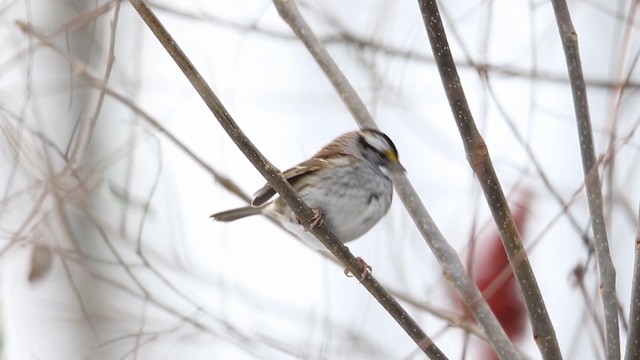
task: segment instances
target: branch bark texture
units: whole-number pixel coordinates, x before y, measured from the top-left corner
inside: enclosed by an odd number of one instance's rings
[[[626,346],[625,356],[625,360],[640,359],[640,208],[639,210],[637,221],[638,220],[635,243],[635,254],[633,278],[630,310],[629,317],[629,329]]]
[[[620,346],[618,312],[618,305],[616,293],[616,271],[611,257],[605,223],[601,185],[598,171],[585,83],[579,52],[577,34],[573,26],[566,0],[551,0],[553,7],[565,55],[572,93],[582,160],[585,184],[595,248],[595,253],[599,272],[600,292],[603,307],[605,336],[605,350],[607,359],[620,359]]]
[[[555,332],[519,233],[491,161],[487,147],[473,120],[451,52],[436,0],[418,0],[432,50],[450,106],[463,142],[467,158],[478,179],[499,231],[506,252],[526,305],[535,340],[541,353],[545,359],[558,359],[562,358]]]

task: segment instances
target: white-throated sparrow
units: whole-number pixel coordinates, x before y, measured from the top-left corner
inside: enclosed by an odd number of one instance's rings
[[[332,141],[311,158],[284,172],[284,176],[308,206],[316,211],[315,223],[324,222],[340,241],[344,243],[357,239],[374,226],[389,210],[392,199],[393,188],[390,174],[394,171],[405,171],[399,160],[395,146],[388,136],[378,130],[363,129],[346,133]],[[275,219],[305,242],[310,247],[317,250],[324,249],[321,243],[310,233],[305,230],[284,200],[278,197],[274,200],[268,201],[277,193],[267,184],[255,193],[251,205],[210,215],[215,220],[228,222],[251,215],[262,213]]]

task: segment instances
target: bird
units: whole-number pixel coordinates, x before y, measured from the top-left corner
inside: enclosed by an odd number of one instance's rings
[[[315,215],[311,224],[312,228],[323,222],[342,243],[350,242],[360,237],[370,230],[388,211],[392,202],[393,191],[392,174],[406,171],[400,162],[396,147],[390,138],[379,130],[364,128],[341,135],[326,145],[310,158],[285,171],[283,175],[304,202],[313,209]],[[322,243],[304,227],[283,199],[277,195],[276,191],[267,183],[256,192],[250,205],[216,213],[210,216],[214,220],[222,222],[230,222],[252,215],[263,214],[272,218],[303,241],[306,245],[315,250],[324,250]]]

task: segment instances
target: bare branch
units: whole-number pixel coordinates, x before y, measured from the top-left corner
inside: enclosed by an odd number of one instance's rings
[[[83,77],[90,85],[99,89],[113,98],[119,101],[141,117],[146,122],[165,136],[170,141],[182,150],[188,156],[210,174],[212,175],[215,180],[232,193],[236,195],[248,203],[251,198],[246,194],[230,179],[220,173],[208,164],[184,143],[169,131],[159,122],[137,105],[132,99],[108,86],[97,76],[91,73],[84,65],[72,58],[61,49],[54,44],[45,36],[34,29],[29,24],[19,21],[15,23],[27,34],[36,38],[43,44],[52,50],[71,64],[75,70],[75,73]]]
[[[629,330],[627,340],[625,355],[625,360],[640,359],[640,343],[638,342],[640,338],[640,209],[639,209],[637,221],[637,227],[635,243],[635,254],[633,278],[630,310],[629,317]]]
[[[435,63],[433,57],[419,52],[412,48],[406,49],[364,37],[345,28],[340,28],[337,33],[318,37],[320,42],[326,46],[345,44],[359,49],[371,51],[382,56],[393,58],[400,58],[415,62],[433,64]],[[192,22],[195,21],[210,25],[217,26],[237,31],[255,34],[263,37],[285,41],[297,40],[297,37],[253,23],[245,23],[224,18],[208,13],[200,11],[196,12],[189,12],[181,9],[173,4],[152,3],[151,7],[159,12],[165,12]],[[493,64],[489,62],[466,61],[463,59],[457,63],[459,68],[475,69],[479,72],[498,75],[507,78],[535,79],[536,81],[560,84],[568,84],[568,79],[562,74],[537,69],[533,70],[510,64]],[[632,90],[640,88],[640,83],[631,79],[620,81],[613,79],[591,77],[586,79],[585,83],[589,87],[608,89],[617,89],[626,88]],[[625,23],[630,24],[631,22],[624,19]]]
[[[427,33],[447,97],[465,148],[468,160],[479,181],[499,232],[511,265],[527,307],[534,337],[541,353],[545,359],[558,359],[562,357],[555,332],[519,233],[491,161],[487,147],[473,120],[451,52],[436,1],[418,0]]]
[[[573,26],[566,1],[562,0],[552,0],[554,10],[567,64],[573,98],[586,189],[592,229],[594,237],[595,251],[599,272],[600,290],[605,322],[606,359],[618,359],[620,355],[620,347],[618,313],[618,304],[616,294],[616,271],[611,258],[604,216],[602,193],[595,151],[586,90],[577,40],[577,34]]]
[[[359,125],[364,128],[378,128],[366,106],[359,98],[358,94],[350,83],[343,74],[338,66],[301,15],[294,0],[274,0],[273,2],[281,17],[291,28],[296,35],[303,43],[331,82],[354,118],[358,121]]]

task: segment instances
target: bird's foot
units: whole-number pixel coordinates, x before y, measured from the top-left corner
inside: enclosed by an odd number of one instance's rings
[[[316,208],[311,210],[315,211],[314,212],[314,216],[310,219],[312,220],[308,227],[304,225],[305,231],[309,231],[315,228],[323,223],[323,219],[324,215],[322,210],[320,208]],[[297,223],[302,223],[299,218]]]
[[[360,257],[356,257],[356,262],[360,264],[363,268],[363,270],[359,278],[360,281],[364,280],[364,278],[368,275],[372,273],[372,266],[366,263],[366,261]],[[346,269],[345,267],[344,274],[349,277],[353,276],[347,267]]]

